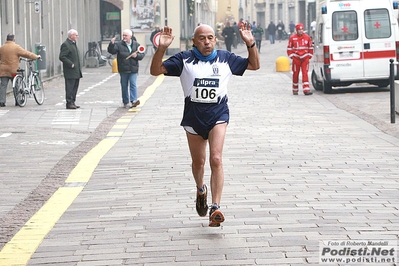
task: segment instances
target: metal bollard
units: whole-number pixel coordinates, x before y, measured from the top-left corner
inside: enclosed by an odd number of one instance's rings
[[[395,73],[394,69],[395,65],[394,63],[394,59],[390,59],[390,113],[391,123],[395,123],[395,76],[394,78]]]
[[[112,65],[112,73],[119,73],[118,70],[117,58],[115,58],[114,60],[113,58]]]

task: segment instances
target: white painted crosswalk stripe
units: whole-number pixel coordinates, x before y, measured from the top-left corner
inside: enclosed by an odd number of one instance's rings
[[[9,110],[0,110],[0,117],[7,113]]]
[[[81,111],[79,110],[58,110],[52,122],[52,125],[74,125],[79,124],[80,117],[81,115]]]

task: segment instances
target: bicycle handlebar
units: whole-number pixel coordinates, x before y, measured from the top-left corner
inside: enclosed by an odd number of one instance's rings
[[[39,73],[37,69],[36,71],[35,68],[33,65],[34,61],[39,60],[41,60],[41,57],[37,59],[28,59],[21,57],[18,59],[21,61],[27,62],[28,64],[29,71],[36,73]],[[19,68],[18,71],[19,72],[23,73],[24,69]]]
[[[42,60],[41,56],[37,59],[27,59],[22,57],[21,56],[19,60],[22,61],[28,62],[28,63],[32,62],[36,60],[40,60],[41,61]]]

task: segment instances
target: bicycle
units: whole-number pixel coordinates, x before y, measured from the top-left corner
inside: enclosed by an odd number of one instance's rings
[[[99,42],[90,42],[89,45],[89,50],[87,51],[86,52],[84,56],[85,61],[85,65],[91,56],[92,57],[97,58],[98,60],[99,65],[102,66],[106,64],[106,62],[108,59],[106,56],[102,55],[102,53]]]
[[[15,99],[16,104],[21,107],[25,106],[27,102],[27,98],[33,96],[35,100],[38,105],[42,105],[44,101],[45,96],[44,92],[44,88],[41,80],[39,71],[34,70],[33,63],[34,60],[20,58],[20,60],[27,62],[29,71],[27,79],[25,73],[25,69],[18,69],[17,72],[13,76],[13,91]]]

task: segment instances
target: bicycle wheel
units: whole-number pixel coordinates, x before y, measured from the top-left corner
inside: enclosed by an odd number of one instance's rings
[[[16,104],[21,107],[24,107],[26,104],[27,100],[27,96],[25,92],[25,85],[23,77],[19,75],[18,75],[14,77],[13,82],[13,91],[15,99]]]
[[[87,67],[98,67],[100,64],[101,54],[100,54],[95,50],[89,50],[85,53],[84,60],[84,65]],[[97,63],[93,62],[92,58],[96,58],[97,59]]]
[[[84,57],[84,63],[86,63],[88,59],[91,52],[89,49],[85,54]]]
[[[42,105],[44,101],[45,96],[44,89],[41,79],[38,75],[34,75],[33,78],[32,91],[35,100],[38,105]]]

